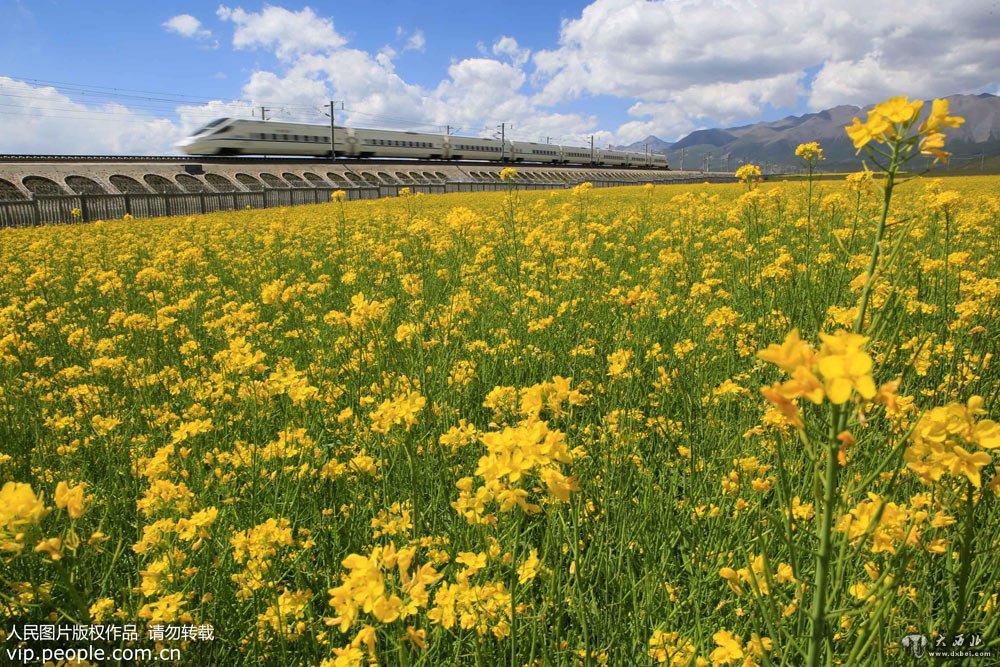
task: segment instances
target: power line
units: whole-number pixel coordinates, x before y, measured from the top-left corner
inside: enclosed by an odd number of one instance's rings
[[[0,106],[39,111],[53,111],[65,113],[111,116],[140,116],[141,114],[127,108],[119,110],[79,108],[60,106],[45,106],[18,104],[0,102]],[[214,110],[207,110],[189,111],[184,113],[184,117],[218,117],[222,109]],[[225,110],[234,113],[252,113],[252,107]],[[166,120],[162,118],[150,118],[150,120]]]
[[[164,103],[158,104],[139,104],[131,103],[127,105],[116,102],[110,102],[106,101],[102,104],[118,104],[129,109],[143,109],[152,111],[171,112],[176,112],[176,106],[171,106]],[[55,100],[48,96],[34,95],[23,95],[16,93],[6,92],[3,86],[0,86],[0,97],[5,97],[32,100],[44,102],[62,102],[62,100]],[[240,102],[226,102],[216,101],[220,109],[237,107],[240,108],[253,106]],[[85,102],[68,98],[65,101],[87,106]],[[197,109],[197,107],[188,107],[193,108]]]
[[[15,111],[6,111],[0,110],[0,115],[11,116],[28,116],[35,120],[58,119],[62,119],[79,121],[84,120],[99,122],[130,123],[137,123],[146,124],[159,122],[163,122],[173,124],[171,120],[160,118],[118,118],[98,117],[82,118],[79,116],[69,116],[54,114],[47,114],[40,116],[31,109],[23,108]]]
[[[97,96],[125,98],[183,104],[203,104],[213,102],[222,102],[218,98],[190,95],[182,93],[172,93],[140,90],[125,88],[52,81],[41,79],[16,77],[4,75],[8,79],[16,82],[41,84],[57,89],[82,94],[89,94]],[[241,99],[233,102],[251,104],[265,104],[290,108],[312,109],[314,106],[287,102],[252,100]],[[137,95],[131,93],[142,93]],[[148,97],[154,95],[159,97]]]

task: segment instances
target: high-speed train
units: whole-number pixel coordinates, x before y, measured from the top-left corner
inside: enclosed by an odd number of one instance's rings
[[[378,130],[337,126],[334,131],[336,156],[359,158],[396,158],[551,163],[668,168],[666,158],[662,155],[527,142],[398,131]],[[330,126],[221,118],[212,121],[177,145],[186,154],[203,156],[268,155],[284,155],[330,157]]]

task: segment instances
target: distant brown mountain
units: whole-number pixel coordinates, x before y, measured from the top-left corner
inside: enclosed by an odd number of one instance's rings
[[[672,169],[703,169],[707,164],[710,170],[735,169],[740,163],[749,162],[768,165],[770,172],[800,169],[803,163],[794,156],[795,147],[802,142],[819,141],[823,147],[826,160],[821,164],[822,170],[837,171],[860,168],[861,160],[843,129],[856,117],[864,118],[864,113],[871,108],[842,105],[818,112],[732,128],[698,130],[673,143],[651,136],[623,148],[642,151],[647,144],[652,152],[666,153]],[[962,169],[1000,162],[1000,122],[1000,97],[984,93],[979,95],[956,95],[948,97],[952,115],[963,116],[967,120],[961,127],[947,130],[947,149],[954,153],[951,169]],[[924,113],[930,109],[927,104]]]

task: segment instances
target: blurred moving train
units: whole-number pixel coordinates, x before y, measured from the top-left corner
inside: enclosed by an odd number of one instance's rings
[[[337,126],[335,130],[336,157],[367,158],[396,158],[548,163],[668,168],[665,156],[608,149],[587,148],[527,142],[396,131],[363,129]],[[330,126],[221,118],[212,121],[177,145],[186,154],[203,156],[268,155],[282,155],[330,157]]]

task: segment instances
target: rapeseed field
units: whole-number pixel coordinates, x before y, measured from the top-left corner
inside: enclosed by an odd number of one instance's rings
[[[951,118],[934,103],[939,125],[919,128],[897,103],[850,133],[859,150],[880,146],[883,173],[860,172],[838,182],[759,183],[753,169],[741,169],[742,183],[420,196],[164,219],[116,221],[5,231],[0,235],[0,628],[31,621],[64,625],[138,624],[137,646],[180,646],[180,664],[369,665],[897,665],[922,650],[1000,651],[1000,576],[994,555],[1000,543],[996,363],[1000,298],[1000,198],[995,177],[933,179],[933,173],[897,175],[909,149],[944,159],[936,132]],[[201,630],[174,641],[149,634],[170,624]],[[801,159],[821,160],[822,147],[806,144]]]

